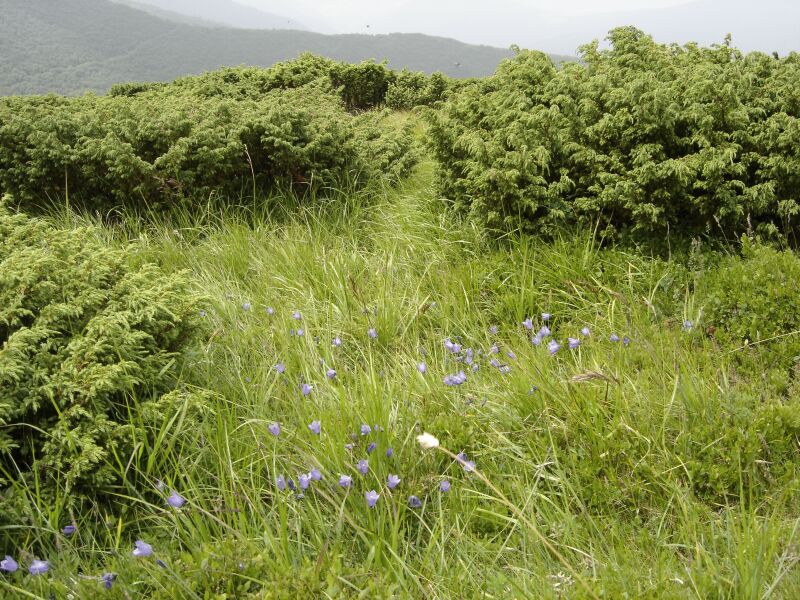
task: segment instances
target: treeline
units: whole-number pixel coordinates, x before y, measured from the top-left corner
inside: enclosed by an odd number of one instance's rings
[[[290,185],[302,192],[323,186],[363,186],[376,176],[403,176],[417,160],[411,129],[386,124],[382,107],[407,108],[417,104],[430,104],[444,97],[451,84],[444,76],[394,71],[373,62],[347,64],[305,54],[298,59],[266,69],[248,68],[224,69],[201,76],[182,78],[170,84],[151,83],[118,85],[106,96],[87,95],[76,98],[57,96],[15,97],[0,100],[0,190],[11,195],[17,205],[36,205],[48,199],[66,199],[90,209],[104,211],[122,204],[164,209],[172,204],[214,197],[236,201],[256,187],[263,190],[279,185]]]
[[[565,226],[597,227],[608,236],[639,234],[651,240],[672,236],[708,235],[732,240],[741,232],[754,231],[769,236],[795,234],[800,206],[800,53],[783,58],[757,53],[745,55],[726,44],[713,47],[662,45],[635,28],[621,28],[610,32],[610,49],[600,50],[595,42],[582,48],[582,63],[569,63],[558,69],[543,53],[524,51],[501,65],[496,74],[464,89],[440,110],[429,112],[429,144],[437,160],[440,194],[483,226],[496,231],[518,230],[550,236]]]

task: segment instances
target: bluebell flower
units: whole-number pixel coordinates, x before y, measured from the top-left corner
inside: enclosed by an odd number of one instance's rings
[[[367,424],[362,424],[360,427],[360,432],[362,436],[364,436],[368,435],[372,431],[371,427]]]
[[[552,315],[549,313],[544,312],[541,315],[542,320],[546,322],[550,320]]]
[[[71,525],[67,525],[62,528],[62,532],[66,537],[70,537],[71,536],[76,532],[77,528],[73,525],[69,524]]]
[[[454,344],[450,339],[445,339],[444,342],[444,347],[448,350],[452,352],[452,351]]]
[[[472,365],[472,370],[473,372],[477,372],[479,370],[479,366],[477,363]]]
[[[301,320],[301,313],[298,311],[294,311],[292,314],[292,318],[296,320]]]
[[[630,345],[631,341],[631,338],[627,336],[624,336],[622,340],[623,345],[626,346]]]
[[[369,508],[374,508],[377,503],[379,498],[379,494],[374,490],[372,490],[365,493],[365,497],[367,504]]]
[[[616,343],[620,341],[620,340],[619,336],[615,333],[612,333],[609,338],[611,342]]]
[[[542,338],[537,334],[531,338],[531,343],[535,346],[540,346],[542,342]]]
[[[328,368],[326,372],[326,377],[329,379],[335,379],[337,374],[335,370],[331,368]]]
[[[585,337],[589,337],[591,334],[589,327],[583,327],[581,330],[581,334]]]
[[[545,325],[543,326],[542,326],[538,333],[539,337],[543,339],[548,337],[551,335],[551,331],[549,327]]]
[[[0,570],[5,572],[12,573],[17,571],[19,566],[17,562],[10,556],[6,555],[4,559],[0,561]]]
[[[322,473],[316,468],[312,468],[309,473],[310,478],[315,481],[320,481],[322,478]]]
[[[268,425],[268,429],[271,435],[276,436],[276,437],[280,435],[281,431],[281,429],[279,423],[270,423],[272,424]]]
[[[294,480],[291,478],[290,477],[287,481],[287,486],[290,491],[294,491],[296,490],[296,486]]]
[[[285,491],[287,487],[287,484],[284,476],[283,475],[279,475],[276,479],[276,484],[277,488],[281,491]]]
[[[497,335],[499,330],[497,325],[492,325],[489,329],[490,334],[493,335]]]
[[[332,341],[332,346],[337,347],[341,346],[342,344],[342,340],[337,335]]]
[[[422,362],[418,363],[417,368],[418,372],[422,374],[425,374],[427,370],[427,367],[425,362]]]
[[[516,354],[511,350],[510,349],[507,353],[508,358],[513,359],[511,360],[516,360],[517,358]]]
[[[301,474],[298,476],[298,480],[301,490],[307,490],[310,484],[311,478],[310,474]]]
[[[308,426],[312,433],[319,435],[321,431],[321,422],[318,420],[312,421]]]
[[[285,371],[285,367],[284,363],[280,362],[274,366],[274,368],[279,374],[283,374]]]
[[[167,503],[172,507],[177,509],[182,507],[186,503],[186,499],[179,494],[174,490],[173,490],[171,494],[167,499]]]
[[[551,355],[555,355],[561,347],[561,345],[555,340],[551,340],[548,344],[548,350]]]
[[[368,330],[368,334],[369,338],[373,339],[377,339],[378,337],[378,333],[376,329],[375,328],[371,328]]]
[[[251,303],[249,302],[244,302],[242,306],[243,310],[248,311],[252,310],[251,309]]]
[[[494,367],[499,369],[502,365],[502,363],[498,360],[499,359],[493,358],[489,361],[490,366]]]
[[[494,343],[491,347],[488,353],[489,354],[497,354],[500,352],[499,347],[497,343]]]
[[[439,488],[441,492],[447,492],[450,490],[451,486],[450,482],[448,480],[444,480],[440,482],[440,484]]]
[[[272,307],[268,307],[267,306],[266,311],[268,315],[272,315],[274,314],[274,310]]]
[[[157,566],[158,566],[163,569],[165,569],[167,568],[167,564],[162,560],[159,558],[157,558],[155,562]]]
[[[139,539],[135,541],[135,547],[133,551],[132,550],[132,555],[136,557],[150,557],[153,553],[153,549],[151,545]]]
[[[111,573],[104,573],[101,578],[105,588],[107,589],[111,589],[113,585],[116,575]]]
[[[522,322],[523,327],[524,326],[526,330],[532,330],[534,326],[532,319],[529,318]]]
[[[408,502],[410,507],[413,508],[420,508],[422,505],[422,501],[421,503],[420,499],[416,496],[413,495],[409,497]]]
[[[511,369],[511,367],[507,365],[501,365],[498,370],[503,374],[507,374],[510,373]]]
[[[475,462],[469,461],[467,456],[465,452],[460,452],[456,457],[458,461],[466,472],[472,472],[475,468]]]
[[[351,477],[347,475],[341,475],[339,481],[339,485],[344,488],[348,488],[351,486],[352,482],[352,477]]]
[[[570,349],[577,349],[580,345],[581,343],[579,339],[569,337],[568,340],[568,344]]]
[[[367,459],[363,459],[358,461],[356,467],[359,473],[363,475],[367,475],[369,468],[369,464]]]
[[[345,451],[352,452],[354,448],[354,444],[350,443],[345,444]]]
[[[304,383],[301,386],[301,391],[303,396],[308,396],[311,392],[313,388],[312,384]]]
[[[684,320],[682,327],[683,332],[684,331],[689,331],[693,328],[693,324],[692,321],[688,320]]]
[[[376,449],[376,444],[377,443],[374,442],[370,443],[367,449],[367,453],[370,454]]]
[[[304,329],[300,328],[298,328],[297,331],[297,336],[302,337],[304,336]]]
[[[463,370],[458,373],[459,374],[445,376],[443,380],[445,385],[452,386],[458,386],[464,383],[467,378]]]
[[[387,485],[389,489],[395,489],[395,487],[399,484],[401,480],[397,475],[391,474],[390,474],[387,479]]]
[[[391,458],[393,456],[394,452],[393,448],[391,447],[387,448],[387,449],[385,454],[387,458]]]
[[[39,560],[33,560],[29,566],[28,570],[30,574],[35,576],[44,574],[49,571],[49,564],[47,561]]]

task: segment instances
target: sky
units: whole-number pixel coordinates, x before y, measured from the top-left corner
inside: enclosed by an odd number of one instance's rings
[[[353,29],[355,21],[375,20],[390,14],[396,10],[413,3],[406,0],[292,0],[291,10],[284,4],[270,0],[238,0],[239,2],[274,12],[285,13],[297,11],[308,16],[327,20],[336,28]],[[689,0],[515,0],[515,3],[544,11],[556,17],[567,17],[602,12],[636,9],[661,8],[685,3]],[[483,0],[461,0],[460,4],[464,12],[492,6],[496,2]],[[434,4],[438,0],[428,0]]]
[[[399,32],[418,33],[454,38],[463,42],[508,48],[512,44],[559,54],[575,55],[579,46],[594,39],[602,40],[610,29],[623,25],[634,25],[653,35],[656,41],[683,43],[694,41],[704,45],[722,43],[728,33],[733,34],[734,45],[744,50],[776,51],[783,53],[798,49],[798,32],[800,28],[800,0],[289,0],[234,0],[269,12],[287,16],[318,32],[376,34]]]

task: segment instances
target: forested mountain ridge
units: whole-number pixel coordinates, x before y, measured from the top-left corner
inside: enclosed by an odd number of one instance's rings
[[[105,92],[114,83],[130,81],[168,81],[184,75],[195,74],[220,67],[241,65],[268,66],[306,51],[353,63],[367,59],[387,60],[391,67],[431,72],[439,71],[454,77],[484,76],[493,72],[499,62],[513,55],[511,50],[466,44],[450,39],[413,34],[367,35],[328,35],[292,30],[244,30],[202,27],[166,20],[133,8],[105,0],[0,0],[0,8],[4,16],[0,24],[0,95],[46,93],[51,92],[73,94],[89,91]]]

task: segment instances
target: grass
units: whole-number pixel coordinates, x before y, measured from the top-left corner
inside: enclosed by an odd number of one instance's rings
[[[703,306],[694,291],[698,273],[679,264],[620,250],[598,248],[590,233],[551,242],[510,238],[492,245],[435,201],[429,163],[401,186],[285,210],[286,198],[225,214],[180,215],[168,222],[135,223],[99,230],[110,244],[134,244],[137,260],[155,260],[169,270],[188,269],[206,301],[210,336],[183,377],[186,386],[207,390],[177,418],[153,425],[133,457],[118,457],[126,484],[115,490],[118,504],[70,513],[66,502],[44,502],[35,488],[27,490],[29,521],[13,533],[21,557],[28,551],[52,562],[47,576],[0,575],[0,593],[10,597],[88,597],[221,598],[376,597],[475,598],[800,598],[797,478],[793,469],[746,450],[757,434],[751,423],[764,410],[790,402],[752,378],[735,377],[738,355],[698,329],[682,330],[683,320],[701,321]],[[565,344],[555,356],[531,344],[522,320],[550,311],[553,335]],[[444,386],[442,377],[466,368],[442,343],[446,337],[474,350],[479,369],[461,387]],[[414,438],[427,430],[453,451],[465,451],[491,486],[444,454],[421,450]],[[275,487],[276,475],[296,478],[313,466],[324,474],[300,499]],[[155,557],[137,560],[129,554],[138,537],[153,545]],[[178,511],[166,505],[163,498],[174,488],[189,501]],[[372,488],[381,494],[376,508],[368,509],[363,494]],[[113,589],[104,592],[99,575],[117,573]],[[67,539],[58,530],[74,519],[79,532]],[[357,473],[354,462],[369,457],[369,474]],[[338,486],[340,473],[354,477],[349,491]],[[389,473],[402,477],[395,491],[385,486]],[[65,228],[82,223],[81,217],[61,215]],[[488,363],[492,357],[511,367],[506,375]],[[364,437],[358,434],[362,422],[381,428]],[[609,341],[610,333],[632,338],[629,346]],[[567,349],[566,337],[582,338],[578,350]],[[308,430],[313,419],[322,421],[320,436]],[[420,509],[408,505],[411,493],[422,499]],[[271,436],[268,425],[281,424],[281,436]],[[308,397],[299,390],[303,382],[314,385]],[[444,478],[453,484],[449,492],[438,491]],[[539,531],[566,564],[542,543]],[[155,490],[156,479],[166,482],[166,492]]]

